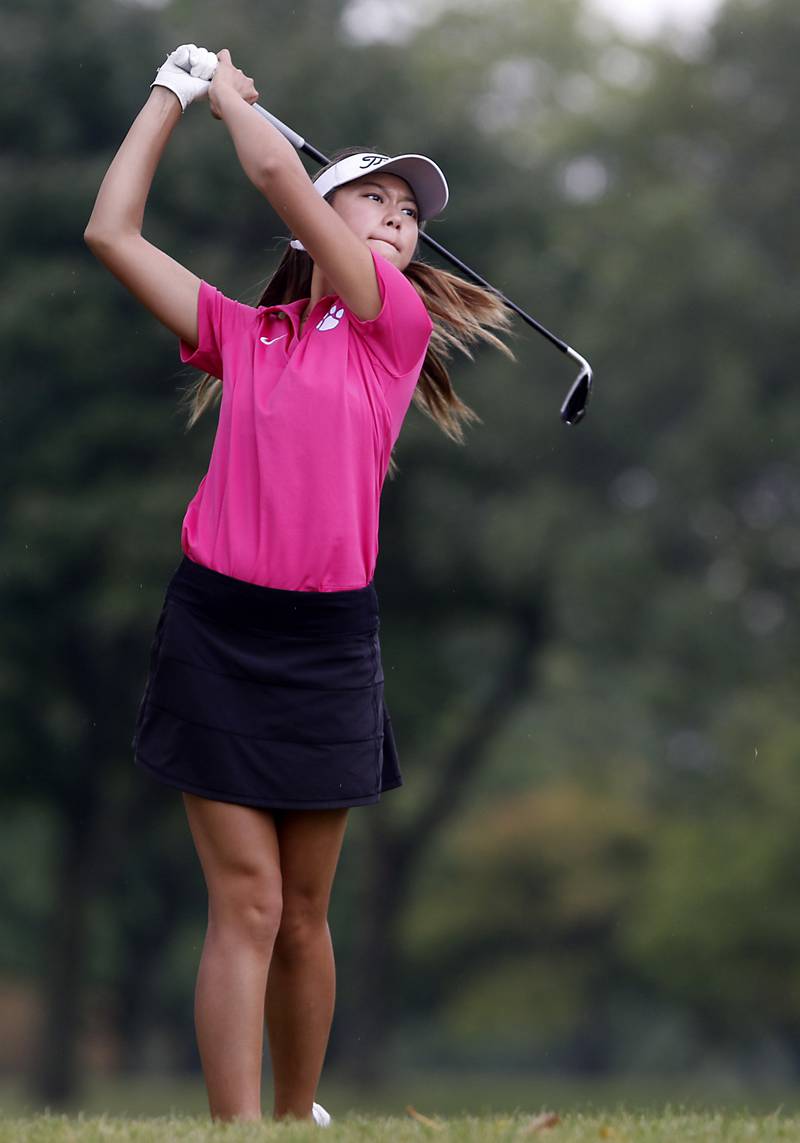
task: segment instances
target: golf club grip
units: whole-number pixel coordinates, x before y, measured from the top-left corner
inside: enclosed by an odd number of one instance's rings
[[[298,150],[305,150],[306,144],[304,139],[260,104],[256,103],[251,105],[260,115],[266,119]],[[320,156],[319,162],[327,163],[328,161],[324,156]]]
[[[260,104],[251,104],[258,113],[272,124],[297,150],[301,150],[315,158],[322,163],[327,164],[329,160],[309,144],[298,134]],[[190,68],[176,63],[176,65],[188,73]]]

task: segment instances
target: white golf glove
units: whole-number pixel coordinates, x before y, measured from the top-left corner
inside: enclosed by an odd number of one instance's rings
[[[151,88],[157,85],[165,87],[172,91],[181,102],[182,115],[189,104],[207,98],[208,89],[218,63],[216,54],[193,44],[184,44],[177,48],[167,56],[165,62],[158,70]]]

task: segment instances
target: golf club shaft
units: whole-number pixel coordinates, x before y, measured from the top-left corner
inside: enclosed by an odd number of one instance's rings
[[[569,355],[581,365],[586,366],[585,360],[560,339],[528,314],[439,243],[420,229],[419,238],[430,246],[442,257],[456,267],[473,281],[492,292],[532,327],[545,337],[562,352]],[[252,107],[279,130],[296,149],[310,156],[323,165],[329,164],[331,160],[257,102]]]

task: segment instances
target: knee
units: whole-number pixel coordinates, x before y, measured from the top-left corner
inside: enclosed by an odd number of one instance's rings
[[[245,884],[239,884],[217,894],[209,903],[209,920],[216,928],[234,936],[239,940],[261,947],[269,948],[273,946],[281,924],[282,910],[282,899],[279,887],[250,878]]]
[[[327,911],[327,903],[305,898],[291,898],[284,901],[280,923],[276,941],[276,950],[283,955],[292,956],[297,955],[316,945],[320,938],[328,940]]]

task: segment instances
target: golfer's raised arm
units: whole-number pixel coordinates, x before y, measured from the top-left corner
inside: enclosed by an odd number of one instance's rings
[[[197,345],[197,303],[200,279],[176,261],[141,236],[145,206],[155,171],[172,132],[182,113],[180,103],[170,91],[160,86],[153,89],[146,103],[132,125],[105,175],[83,237],[94,255],[141,302],[169,329],[192,345]]]
[[[230,133],[242,168],[305,248],[350,310],[361,320],[372,320],[381,311],[381,297],[372,255],[367,245],[316,191],[293,145],[265,118],[256,114],[232,84],[239,72],[232,65],[228,50],[218,52],[219,63],[209,88],[208,96],[213,114],[224,121]]]

